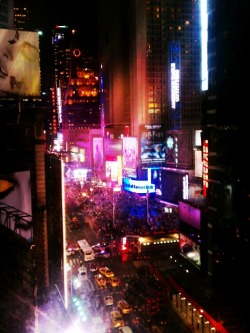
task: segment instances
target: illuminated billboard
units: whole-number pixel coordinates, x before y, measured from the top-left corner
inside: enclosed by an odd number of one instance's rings
[[[155,186],[154,184],[150,184],[148,181],[139,180],[135,180],[128,178],[123,178],[123,189],[129,192],[140,194],[156,193],[155,192]]]
[[[117,182],[120,186],[122,183],[122,139],[105,139],[104,141],[105,163],[105,173],[107,180],[109,180],[113,182]]]
[[[193,160],[192,137],[192,132],[188,130],[168,130],[166,137],[166,167],[191,169],[193,166]]]
[[[16,172],[9,174],[0,175],[0,200],[3,205],[2,214],[2,221],[7,221],[7,227],[14,231],[22,237],[31,242],[33,241],[33,232],[32,209],[31,190],[30,175],[30,171],[22,171],[20,172]]]
[[[161,200],[176,205],[178,205],[179,200],[188,199],[188,173],[186,172],[179,172],[171,170],[163,169],[159,170],[158,171],[158,177],[161,181],[160,185],[156,185],[160,187],[156,190],[156,197]]]
[[[104,149],[103,142],[103,138],[101,137],[97,137],[93,138],[93,163],[94,169],[96,172],[104,170],[103,169],[103,147]]]
[[[20,31],[4,29],[0,29],[0,46],[1,50],[0,55],[0,97],[11,97],[15,96],[22,97],[40,97],[40,60],[39,39],[38,32]]]
[[[137,176],[137,172],[138,152],[138,142],[137,138],[131,137],[124,137],[123,140],[123,176],[126,177],[136,178]]]
[[[183,234],[180,233],[179,237],[179,241],[180,251],[181,255],[183,256],[198,268],[200,268],[201,264],[200,252],[200,248],[199,244],[195,243],[192,239]]]
[[[106,159],[105,166],[105,174],[107,179],[113,182],[118,182],[118,174],[119,166],[117,160],[111,160],[107,161]]]
[[[144,125],[140,126],[140,158],[142,165],[148,165],[153,164],[162,165],[165,163],[166,143],[165,136],[166,136],[165,132],[160,124],[156,125]]]
[[[207,195],[207,191],[209,183],[208,180],[208,167],[209,163],[208,158],[208,140],[203,140],[203,151],[202,155],[203,165],[202,163],[203,167],[202,175],[203,181],[203,196],[206,197]]]

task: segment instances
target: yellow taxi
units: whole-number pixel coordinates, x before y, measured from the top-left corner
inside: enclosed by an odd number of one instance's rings
[[[99,272],[104,276],[108,278],[112,277],[114,276],[114,272],[109,268],[105,266],[99,268]]]
[[[119,300],[117,304],[117,306],[122,313],[124,314],[128,314],[132,312],[133,310],[132,306],[125,300],[123,299],[124,300]]]
[[[121,312],[117,310],[113,310],[110,312],[110,316],[111,324],[112,324],[114,328],[118,328],[125,325]]]
[[[94,276],[94,279],[98,287],[106,287],[106,279],[100,274],[98,274]]]
[[[120,284],[120,280],[117,276],[113,276],[109,278],[108,277],[107,284],[108,284],[112,286],[113,287],[118,287]]]

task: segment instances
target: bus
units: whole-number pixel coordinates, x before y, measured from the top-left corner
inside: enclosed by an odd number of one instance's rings
[[[80,253],[85,261],[90,261],[95,259],[95,255],[93,250],[92,248],[87,241],[88,240],[82,239],[84,240],[78,240],[77,242],[80,249]]]
[[[170,249],[179,249],[179,233],[175,232],[171,233],[154,233],[147,235],[126,235],[121,237],[121,253],[133,254],[134,256],[138,255],[147,254],[152,254],[153,252],[162,251]]]

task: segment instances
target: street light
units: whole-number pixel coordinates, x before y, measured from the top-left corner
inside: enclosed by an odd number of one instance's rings
[[[147,187],[146,200],[146,212],[147,216],[146,217],[147,224],[149,224],[149,192]]]

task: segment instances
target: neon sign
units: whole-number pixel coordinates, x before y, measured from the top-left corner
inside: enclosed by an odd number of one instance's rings
[[[202,175],[203,179],[203,196],[206,197],[208,185],[208,140],[204,140],[203,143],[203,153],[202,157],[203,163],[203,171]]]

